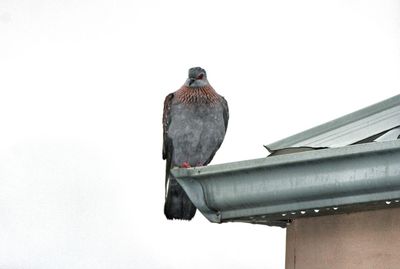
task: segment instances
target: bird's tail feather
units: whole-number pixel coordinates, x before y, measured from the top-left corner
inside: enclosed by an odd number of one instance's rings
[[[187,195],[183,189],[174,178],[170,177],[169,178],[166,191],[166,196],[164,208],[164,213],[167,219],[172,219],[191,220],[194,216],[196,212],[196,208],[190,200]]]

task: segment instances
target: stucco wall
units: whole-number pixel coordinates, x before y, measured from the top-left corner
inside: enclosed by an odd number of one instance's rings
[[[400,208],[393,208],[382,210],[361,212],[357,213],[307,218],[294,220],[292,224],[287,228],[286,261],[286,269],[327,269],[331,268],[372,269],[380,268],[385,269],[396,269],[400,268]]]

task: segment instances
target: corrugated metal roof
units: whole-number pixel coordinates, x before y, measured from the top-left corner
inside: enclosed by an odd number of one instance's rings
[[[171,171],[197,208],[212,222],[218,223],[232,221],[259,223],[284,227],[291,219],[302,217],[349,212],[376,208],[380,208],[400,205],[400,140],[382,142],[374,142],[337,148],[325,149],[287,154],[265,158],[211,166],[185,169],[176,168]]]
[[[378,134],[382,134],[389,130],[400,126],[400,94],[396,96],[339,118],[318,126],[270,144],[265,146],[271,153],[281,149],[293,147],[312,147],[316,148],[327,147],[340,147],[356,143]]]

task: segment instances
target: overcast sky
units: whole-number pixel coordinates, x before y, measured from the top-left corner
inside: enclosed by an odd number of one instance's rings
[[[225,141],[214,159],[213,164],[263,157],[268,155],[262,144],[267,144],[398,94],[400,87],[400,1],[202,1],[24,0],[0,0],[0,268],[36,269],[119,268],[233,268],[284,268],[285,230],[256,224],[210,224],[199,212],[191,222],[167,221],[163,215],[164,185],[164,163],[161,158],[162,134],[161,116],[164,97],[184,84],[188,68],[199,65],[207,70],[210,84],[229,101],[231,119]]]

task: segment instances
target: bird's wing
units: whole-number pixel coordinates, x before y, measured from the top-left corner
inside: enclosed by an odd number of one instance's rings
[[[168,129],[170,122],[170,111],[172,100],[174,96],[174,93],[170,93],[172,94],[167,95],[164,102],[163,117],[163,121],[162,119],[163,125],[163,144],[162,157],[164,160],[167,159],[171,151],[170,147],[170,143],[168,140]]]
[[[229,109],[228,104],[225,98],[221,96],[222,103],[221,101],[221,103],[223,107],[223,115],[225,127],[225,132],[227,129],[229,118]]]

